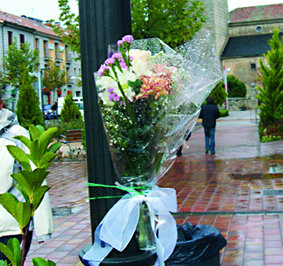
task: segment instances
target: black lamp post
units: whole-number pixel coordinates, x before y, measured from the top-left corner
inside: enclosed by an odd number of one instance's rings
[[[131,34],[130,0],[97,0],[93,1],[85,0],[79,0],[80,27],[81,52],[82,74],[82,81],[84,104],[85,122],[86,144],[88,172],[88,178],[89,182],[112,185],[115,183],[116,179],[110,153],[101,118],[99,106],[97,100],[97,94],[95,84],[94,75],[107,56],[107,45],[114,44],[126,34]],[[104,260],[101,265],[118,265],[117,262],[121,265],[150,265],[155,259],[155,254],[140,251],[136,243],[132,242],[121,255],[118,251],[113,251],[109,254],[110,259]],[[96,228],[107,212],[115,203],[117,199],[106,199],[102,200],[94,200],[90,202],[90,213],[92,232],[92,238]],[[89,197],[121,195],[120,190],[108,188],[95,188],[89,187]],[[79,254],[81,259],[88,247],[85,247]]]

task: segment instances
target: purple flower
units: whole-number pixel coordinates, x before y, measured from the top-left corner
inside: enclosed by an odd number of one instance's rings
[[[109,58],[105,60],[105,64],[109,66],[110,65],[114,65],[115,63],[115,59],[111,57],[112,58]]]
[[[115,101],[119,101],[120,99],[120,97],[115,93],[111,94],[113,95],[113,100]]]
[[[122,39],[123,42],[126,42],[131,43],[133,40],[133,36],[131,35],[125,35]]]
[[[113,94],[109,94],[109,100],[112,101],[114,96]]]
[[[122,57],[121,53],[114,53],[112,56],[112,58],[117,59],[115,58],[120,59],[122,58]]]
[[[109,71],[109,67],[105,65],[101,65],[98,71],[98,76],[101,76],[99,77],[103,76],[103,74],[107,71]]]
[[[114,91],[114,89],[113,88],[109,88],[107,91],[110,93]]]
[[[128,68],[125,62],[123,61],[121,61],[120,64],[121,68],[124,69],[128,69]]]
[[[117,43],[118,47],[120,47],[123,43],[122,39],[121,41],[120,39]]]

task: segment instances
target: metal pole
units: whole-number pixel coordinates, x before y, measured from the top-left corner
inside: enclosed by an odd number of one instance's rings
[[[224,87],[225,91],[227,94],[225,101],[225,109],[228,110],[228,91],[227,76],[227,70],[225,66],[223,66],[224,78]]]
[[[94,1],[84,0],[79,0],[80,27],[81,52],[82,74],[82,81],[84,104],[85,123],[86,145],[88,173],[88,181],[96,183],[113,185],[116,180],[113,166],[100,114],[100,110],[97,101],[97,94],[95,85],[94,74],[107,56],[107,45],[115,43],[125,35],[131,33],[130,0],[98,0]],[[90,213],[92,233],[93,238],[95,229],[106,213],[117,200],[111,199],[97,200],[90,201]],[[90,197],[98,196],[121,195],[119,190],[100,188],[95,188],[89,187],[89,193]]]

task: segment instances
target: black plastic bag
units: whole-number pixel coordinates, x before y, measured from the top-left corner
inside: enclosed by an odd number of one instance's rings
[[[209,259],[214,258],[218,258],[219,262],[219,252],[227,243],[225,238],[221,234],[219,230],[211,226],[207,225],[194,225],[187,223],[183,225],[177,225],[178,233],[178,238],[176,246],[173,252],[166,262],[165,261],[166,265],[176,265],[180,264],[185,265],[190,263],[193,264],[198,262],[202,262]],[[220,265],[218,261],[218,263],[214,265]]]

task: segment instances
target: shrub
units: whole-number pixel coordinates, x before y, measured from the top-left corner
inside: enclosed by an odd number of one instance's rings
[[[68,130],[75,129],[84,129],[84,122],[81,120],[72,120],[67,122],[61,121],[59,121],[59,122],[55,124],[51,123],[50,124],[45,126],[46,129],[50,127],[52,127],[56,126],[58,129],[59,130],[55,133],[54,137],[57,138],[61,135],[66,135],[66,131]]]
[[[224,117],[229,116],[229,114],[228,110],[224,109],[219,109],[220,117]]]
[[[264,132],[262,130],[277,123],[281,120],[282,125],[283,103],[283,43],[279,36],[279,30],[275,27],[272,38],[269,42],[271,49],[265,56],[267,63],[268,64],[264,64],[262,59],[259,60],[260,66],[260,70],[261,74],[258,78],[262,86],[257,87],[259,93],[257,97],[260,103],[261,103],[259,107],[260,111],[259,116],[260,116],[259,133],[261,137]]]
[[[21,77],[20,78],[20,87],[19,98],[17,104],[17,108],[16,113],[18,117],[19,123],[24,127],[28,129],[30,124],[39,125],[44,125],[43,113],[41,111],[39,107],[39,102],[37,94],[35,90],[31,84],[31,78],[28,72],[28,68],[25,68],[22,73]]]
[[[220,106],[224,104],[227,96],[227,92],[226,94],[223,81],[220,81],[214,88],[211,92],[209,96],[213,97],[214,98],[214,102],[215,104]]]
[[[74,120],[81,120],[82,122],[82,116],[78,107],[73,100],[72,95],[73,94],[68,94],[65,99],[62,110],[60,116],[62,122],[68,122]]]
[[[228,75],[227,77],[228,95],[230,97],[246,97],[247,89],[245,84],[236,77],[233,75]]]

